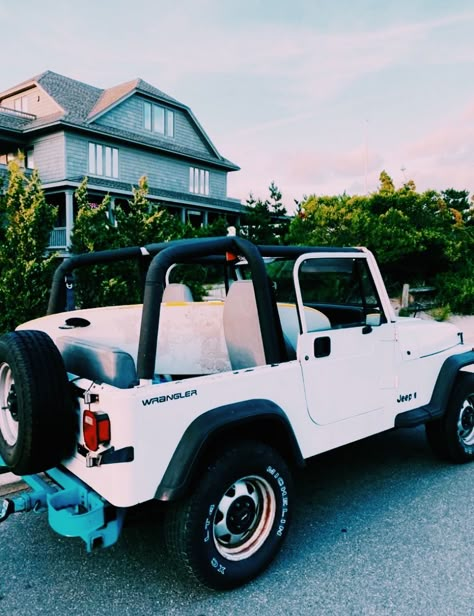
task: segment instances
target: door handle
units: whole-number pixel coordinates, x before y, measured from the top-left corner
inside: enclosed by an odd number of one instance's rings
[[[331,338],[328,336],[319,337],[314,339],[314,358],[320,358],[329,356],[331,352]]]

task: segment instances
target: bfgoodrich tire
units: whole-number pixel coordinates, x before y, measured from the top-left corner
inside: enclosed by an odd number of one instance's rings
[[[251,441],[245,441],[229,449],[210,464],[186,500],[174,504],[168,513],[165,536],[169,553],[191,577],[212,589],[229,589],[241,585],[255,577],[268,566],[279,550],[288,532],[292,502],[292,479],[286,463],[276,451],[264,444]]]
[[[71,393],[61,355],[51,339],[46,333],[39,331],[22,330],[6,334],[0,338],[0,455],[10,470],[19,475],[37,473],[56,466],[59,462],[72,453],[75,441],[76,422],[73,410]]]
[[[435,454],[442,459],[458,463],[464,463],[474,460],[474,374],[468,373],[460,373],[457,379],[450,397],[445,414],[440,418],[426,424],[426,432],[428,441]]]

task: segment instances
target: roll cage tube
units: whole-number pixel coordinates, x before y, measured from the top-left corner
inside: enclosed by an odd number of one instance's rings
[[[134,259],[141,260],[145,258],[149,258],[160,250],[169,245],[169,243],[162,243],[160,244],[153,244],[143,247],[136,246],[81,254],[72,256],[65,259],[56,269],[53,278],[47,311],[48,316],[49,315],[64,311],[66,306],[66,281],[68,276],[76,269],[87,266],[110,263],[122,260],[130,260]]]
[[[284,348],[280,340],[281,328],[264,263],[258,247],[247,240],[233,236],[217,238],[204,238],[175,243],[159,252],[153,259],[149,267],[146,279],[137,361],[137,374],[140,381],[153,379],[161,305],[167,269],[175,262],[186,261],[191,257],[197,258],[229,252],[246,258],[251,271],[265,356],[266,364],[278,363],[286,359]]]
[[[135,259],[139,262],[145,263],[147,269],[152,257],[158,253],[163,249],[182,242],[188,242],[191,240],[173,240],[168,242],[148,244],[144,246],[138,246],[114,249],[74,255],[65,259],[56,269],[53,278],[47,311],[48,315],[70,310],[75,310],[74,306],[68,307],[66,302],[68,278],[74,270],[83,267],[110,263],[120,261],[129,261]],[[215,256],[210,256],[199,261],[203,264],[216,262]],[[223,254],[219,261],[225,264],[225,257]]]
[[[74,309],[73,302],[67,301],[67,288],[68,278],[74,270],[81,267],[135,259],[149,267],[145,282],[142,319],[140,333],[137,364],[138,377],[143,380],[152,379],[154,370],[160,310],[167,269],[175,262],[187,263],[192,262],[208,263],[225,262],[225,253],[230,252],[246,258],[252,275],[266,363],[278,363],[287,359],[277,308],[269,282],[262,256],[272,256],[286,258],[296,258],[305,252],[361,252],[359,248],[349,248],[302,246],[257,246],[242,238],[233,236],[226,237],[186,239],[115,249],[75,255],[64,260],[55,271],[51,288],[47,315]]]
[[[66,306],[66,290],[67,278],[76,269],[87,266],[103,264],[125,260],[150,261],[152,257],[167,247],[184,242],[188,243],[194,240],[175,240],[168,242],[148,244],[142,247],[138,246],[129,247],[79,254],[67,258],[56,268],[53,278],[47,311],[48,315],[73,309]],[[307,252],[352,252],[361,250],[354,248],[321,247],[307,246],[282,246],[262,245],[257,248],[263,256],[287,258],[296,258],[300,255]],[[206,255],[199,263],[216,262],[216,255]],[[225,261],[223,254],[220,260]]]
[[[297,258],[303,254],[310,253],[363,253],[364,249],[356,247],[344,247],[330,246],[326,247],[316,246],[292,245],[288,246],[282,245],[259,245],[258,248],[262,256],[268,257],[291,258]]]

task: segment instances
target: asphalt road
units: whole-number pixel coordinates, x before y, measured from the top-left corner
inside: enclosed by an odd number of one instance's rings
[[[119,542],[111,548],[87,554],[80,540],[60,537],[49,528],[45,514],[17,514],[0,525],[0,611],[10,615],[148,615],[299,615],[474,615],[473,580],[473,537],[472,526],[474,465],[455,466],[442,464],[432,457],[421,429],[392,431],[314,458],[297,478],[297,503],[291,532],[281,554],[267,572],[246,587],[228,593],[215,593],[181,580],[172,568],[164,552],[159,528],[160,514],[155,507],[139,508],[133,512]]]

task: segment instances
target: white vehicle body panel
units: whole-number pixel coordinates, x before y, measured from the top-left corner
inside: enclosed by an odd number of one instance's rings
[[[455,326],[427,322],[416,319],[396,319],[372,255],[366,251],[355,256],[367,260],[378,291],[385,318],[380,326],[361,326],[314,332],[307,332],[304,306],[297,280],[295,284],[302,331],[297,344],[297,360],[236,371],[231,371],[222,328],[222,302],[162,304],[155,371],[157,375],[180,374],[191,378],[146,384],[126,389],[98,383],[70,373],[70,378],[77,390],[81,413],[86,408],[107,413],[111,426],[111,442],[107,447],[134,449],[134,461],[89,467],[83,454],[77,453],[63,465],[111,503],[120,507],[127,507],[152,499],[185,432],[194,420],[210,410],[250,400],[268,400],[278,406],[287,418],[304,459],[391,428],[398,413],[409,411],[429,402],[441,367],[448,356],[467,351]],[[50,315],[21,325],[19,329],[37,329],[47,332],[56,343],[63,335],[118,348],[131,355],[136,366],[142,307],[138,305],[84,310]],[[315,341],[322,338],[329,340],[329,353],[315,358]],[[68,327],[65,320],[72,316],[89,320],[90,324],[84,327]],[[81,394],[85,391],[98,395],[98,400],[86,405]],[[354,258],[354,255],[331,253],[330,258]],[[299,258],[314,259],[328,257],[326,253]],[[83,443],[82,432],[77,442]]]
[[[394,387],[395,361],[395,340],[393,324],[389,323],[373,329],[369,334],[362,334],[363,327],[334,330],[328,332],[310,333],[303,334],[299,339],[298,356],[302,364],[308,407],[313,420],[318,424],[324,425],[380,409],[384,406],[384,390],[388,387]],[[327,337],[330,348],[330,354],[323,357],[314,357],[314,347],[322,337]],[[334,382],[339,379],[339,386]]]

